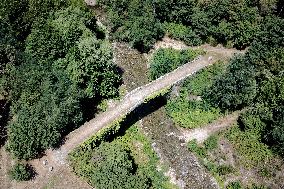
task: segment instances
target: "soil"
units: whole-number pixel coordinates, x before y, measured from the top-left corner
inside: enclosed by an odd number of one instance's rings
[[[233,125],[237,120],[240,112],[235,112],[233,113],[228,115],[217,120],[212,123],[202,127],[194,129],[189,129],[179,128],[182,134],[183,135],[179,137],[187,142],[195,139],[196,139],[198,143],[202,143],[211,135],[226,129]]]

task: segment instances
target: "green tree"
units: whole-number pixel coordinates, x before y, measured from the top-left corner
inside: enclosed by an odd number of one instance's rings
[[[203,97],[216,106],[216,105],[225,110],[226,109],[234,110],[239,109],[251,104],[255,97],[257,92],[257,85],[254,72],[254,66],[250,65],[246,58],[242,56],[238,56],[231,60],[231,61],[227,71],[224,75],[216,79],[215,83],[204,93]]]
[[[27,166],[29,165],[20,164],[22,163],[17,163],[17,164],[13,166],[14,167],[10,170],[9,174],[12,180],[13,179],[17,181],[26,181],[31,179],[32,177],[33,176],[31,171],[29,167]]]
[[[62,135],[76,127],[82,120],[82,114],[80,110],[80,106],[81,92],[71,82],[63,71],[54,71],[50,66],[38,64],[29,60],[29,61],[12,70],[6,80],[10,89],[10,99],[12,103],[12,107],[11,112],[14,119],[9,122],[8,129],[8,149],[17,157],[21,159],[28,159],[33,158],[44,149],[55,146],[60,142]]]
[[[137,171],[136,165],[128,150],[124,146],[118,142],[114,142],[110,143],[105,142],[91,152],[84,153],[85,158],[83,158],[83,161],[76,162],[77,164],[73,166],[78,174],[88,178],[91,185],[99,189],[110,189],[114,188],[125,189],[133,189],[131,188],[143,189],[150,188],[150,182],[146,176],[138,172]]]

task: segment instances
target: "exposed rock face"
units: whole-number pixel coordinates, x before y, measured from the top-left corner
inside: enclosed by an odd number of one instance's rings
[[[85,3],[89,6],[93,6],[97,5],[97,1],[95,0],[85,0]]]

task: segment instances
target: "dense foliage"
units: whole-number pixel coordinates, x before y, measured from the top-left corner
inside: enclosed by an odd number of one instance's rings
[[[87,141],[79,148],[70,154],[71,165],[73,168],[75,173],[85,178],[93,186],[97,188],[122,188],[120,189],[129,188],[141,188],[166,189],[173,188],[165,177],[162,172],[157,170],[158,158],[152,148],[149,140],[140,131],[137,126],[134,125],[127,129],[123,136],[117,138],[109,134],[109,130],[106,130],[93,137]],[[120,127],[125,128],[125,125],[119,125],[124,122],[117,122],[109,127],[114,129]]]
[[[14,165],[12,169],[10,170],[9,175],[11,178],[12,179],[16,180],[17,181],[26,181],[31,179],[33,175],[28,165],[20,164],[22,163],[16,163],[18,164]]]
[[[284,106],[284,82],[283,78],[284,64],[284,20],[278,17],[267,17],[261,28],[261,31],[245,55],[233,59],[227,71],[223,76],[216,80],[212,87],[204,95],[213,105],[217,105],[223,109],[235,110],[250,106],[249,110],[241,116],[240,121],[242,127],[246,130],[254,130],[255,133],[259,133],[263,141],[265,141],[274,148],[282,155],[284,152],[284,122],[283,118]]]
[[[0,46],[1,56],[1,92],[11,103],[11,120],[8,125],[8,149],[17,157],[21,159],[27,159],[36,157],[42,151],[50,147],[54,147],[60,143],[62,136],[74,129],[82,122],[85,117],[84,102],[90,99],[98,103],[101,99],[112,97],[118,94],[118,86],[120,82],[120,77],[112,61],[113,56],[111,46],[104,38],[100,29],[96,24],[96,18],[84,7],[74,1],[66,1],[52,0],[43,2],[30,0],[31,1],[15,1],[15,4],[20,6],[19,10],[23,11],[24,19],[20,18],[21,14],[15,13],[17,7],[9,9],[9,1],[5,1],[1,8],[14,16],[1,18],[1,42]],[[25,26],[22,31],[13,29],[14,25]]]
[[[170,48],[161,48],[156,51],[153,56],[150,63],[150,77],[153,81],[154,80],[174,70],[180,66],[187,63],[191,61],[199,55],[202,54],[202,51],[196,50],[186,49],[188,50],[177,50]]]
[[[214,0],[210,1],[192,0],[148,0],[144,1],[132,0],[99,0],[98,4],[106,10],[110,27],[114,34],[113,36],[117,39],[129,42],[135,47],[146,52],[151,47],[156,40],[163,36],[166,31],[171,37],[185,41],[189,45],[197,45],[202,42],[209,42],[214,44],[221,43],[229,47],[234,47],[242,49],[250,45],[260,30],[260,25],[265,22],[264,18],[268,15],[274,14],[279,15],[283,15],[283,4],[281,0],[273,0],[269,1],[257,0],[253,1],[245,0]],[[165,25],[164,29],[161,25]]]
[[[171,97],[167,104],[166,108],[168,115],[173,119],[174,123],[181,127],[188,128],[194,128],[202,126],[212,122],[218,118],[223,115],[219,108],[213,106],[201,97],[206,90],[212,86],[214,79],[219,77],[224,72],[225,68],[225,64],[220,62],[207,67],[198,72],[192,77],[185,80],[178,93],[179,93],[177,97]]]
[[[153,4],[151,0],[142,1],[136,0],[127,1],[123,0],[99,0],[98,2],[100,6],[104,7],[106,9],[112,32],[114,32],[114,37],[119,40],[128,41],[134,47],[142,51],[149,51],[152,46],[157,39],[163,37],[164,33],[160,22],[157,18]]]

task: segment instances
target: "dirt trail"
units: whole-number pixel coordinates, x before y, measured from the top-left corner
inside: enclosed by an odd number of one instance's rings
[[[204,142],[207,138],[213,134],[225,129],[226,129],[231,126],[236,122],[240,114],[240,112],[238,111],[233,113],[219,119],[214,122],[203,127],[194,129],[189,129],[191,130],[181,128],[179,129],[183,135],[178,138],[185,140],[183,141],[187,142],[191,140],[196,139],[198,143],[200,143]]]

